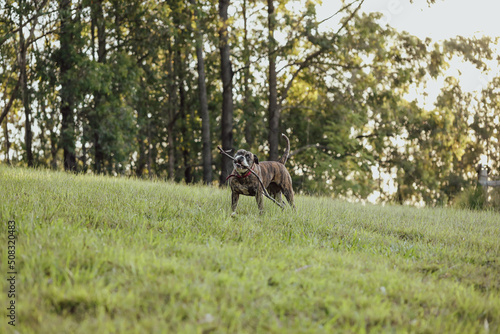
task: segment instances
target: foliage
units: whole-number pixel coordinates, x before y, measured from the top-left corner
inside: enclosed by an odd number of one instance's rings
[[[493,78],[482,90],[471,93],[462,91],[459,78],[445,78],[445,84],[433,108],[426,108],[408,98],[409,92],[444,74],[451,59],[461,58],[485,73],[494,59],[497,40],[490,38],[455,38],[438,43],[425,40],[380,24],[380,14],[359,12],[360,0],[349,1],[329,20],[337,20],[338,29],[325,29],[325,22],[317,20],[317,1],[276,1],[272,21],[268,20],[267,1],[238,0],[230,3],[229,36],[231,53],[234,112],[234,146],[252,150],[263,161],[270,152],[269,132],[277,130],[271,127],[268,106],[276,104],[279,116],[279,131],[288,133],[292,145],[289,166],[297,192],[363,199],[379,191],[381,201],[445,205],[475,180],[474,167],[485,155],[495,177],[500,171],[499,78]],[[8,0],[0,13],[0,71],[2,101],[14,101],[2,124],[3,145],[0,149],[1,162],[22,166],[28,164],[26,148],[32,142],[35,165],[84,172],[159,177],[190,183],[202,180],[202,132],[196,52],[197,32],[202,36],[213,164],[211,168],[219,175],[221,161],[215,149],[220,143],[222,100],[218,0],[182,1],[48,0],[19,6]],[[18,36],[20,18],[26,18],[25,30],[33,33],[27,38],[28,90],[34,134],[33,140],[22,136],[26,125],[25,106],[15,88],[20,79]],[[276,58],[276,81],[277,101],[271,101],[268,79],[270,58]],[[387,190],[384,184],[389,179],[394,182],[392,190]],[[273,23],[274,37],[269,34],[269,22]],[[73,169],[67,157],[75,160]]]
[[[486,208],[485,194],[483,189],[480,185],[476,187],[471,187],[467,188],[458,196],[456,198],[454,202],[454,206],[461,209],[480,210]]]

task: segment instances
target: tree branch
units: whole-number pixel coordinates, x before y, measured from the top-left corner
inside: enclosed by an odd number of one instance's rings
[[[322,46],[320,49],[306,57],[306,59],[302,62],[300,64],[299,68],[293,73],[292,77],[289,81],[282,93],[281,98],[279,102],[279,106],[281,106],[288,95],[288,93],[294,81],[303,69],[309,66],[311,61],[329,49],[325,46]],[[338,29],[332,42],[332,43],[336,40],[340,33],[347,25],[353,18],[359,10],[364,2],[364,0],[358,0],[359,2],[357,7],[345,21],[342,26]]]
[[[336,12],[332,15],[328,17],[317,23],[318,26],[323,23],[329,20],[334,17],[341,12],[353,5],[354,3],[359,1],[360,0],[356,0],[343,7]]]
[[[392,133],[370,133],[372,134],[363,135],[359,135],[354,138],[357,139],[362,139],[366,138],[379,137],[381,135],[383,135],[388,137],[392,137],[395,135]]]
[[[21,26],[6,33],[0,40],[0,46],[5,42],[12,36],[16,34],[21,29],[29,23],[34,20],[36,22],[34,22],[30,31],[30,38],[32,39],[31,35],[33,35],[34,31],[34,27],[36,26],[38,19],[38,17],[42,15],[43,14],[41,11],[45,6],[49,0],[45,0],[40,4],[39,8],[35,9],[35,14],[31,17]],[[26,45],[29,45],[32,41],[27,40]],[[44,14],[49,14],[53,12],[48,12]]]
[[[314,147],[318,149],[328,149],[328,147],[323,145],[317,144],[310,144],[303,146],[295,150],[290,152],[289,155],[290,157],[298,154],[312,147]]]
[[[338,30],[335,35],[335,37],[338,37],[339,33],[343,30],[356,14],[358,12],[365,0],[358,0],[359,2],[358,6],[357,7],[351,14],[349,17]]]
[[[299,148],[289,153],[289,157],[296,155],[310,148],[315,148],[319,150],[328,150],[333,152],[335,150],[329,146],[321,145],[317,143],[318,144],[309,144]],[[334,159],[339,160],[344,158],[348,156],[353,156],[353,153],[349,152],[347,152],[343,154],[331,155]]]
[[[19,77],[17,81],[16,85],[12,92],[10,99],[6,106],[5,106],[3,111],[1,115],[0,116],[0,126],[7,115],[11,108],[16,95],[20,85],[20,81],[21,77]]]

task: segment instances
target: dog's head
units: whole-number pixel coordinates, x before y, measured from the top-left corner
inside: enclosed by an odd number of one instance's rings
[[[257,156],[256,156],[250,152],[242,149],[240,149],[235,153],[233,164],[235,169],[239,172],[243,172],[252,167],[254,163],[257,164],[259,163]]]

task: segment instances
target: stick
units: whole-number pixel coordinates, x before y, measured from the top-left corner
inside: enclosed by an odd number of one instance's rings
[[[251,169],[247,167],[247,170],[251,172],[252,174],[256,176],[259,182],[262,187],[264,196],[271,200],[281,208],[283,209],[283,205],[279,203],[267,193],[267,190],[266,190],[260,177]],[[232,160],[236,160],[226,152],[219,146],[216,147],[219,149],[220,153],[225,155]]]

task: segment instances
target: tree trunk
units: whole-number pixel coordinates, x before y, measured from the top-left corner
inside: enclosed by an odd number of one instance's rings
[[[141,131],[140,130],[137,137],[139,152],[139,156],[136,163],[136,168],[135,172],[137,177],[141,177],[143,176],[143,172],[146,165],[146,162],[145,147],[143,135],[142,136]]]
[[[191,0],[195,13],[197,26],[195,31],[196,41],[197,67],[198,73],[198,89],[200,108],[200,115],[202,119],[202,150],[203,172],[203,182],[209,185],[212,181],[212,162],[211,147],[210,124],[210,118],[208,107],[208,102],[206,86],[206,80],[204,59],[203,50],[203,35],[201,31],[199,9],[198,9],[196,0]]]
[[[58,140],[58,135],[55,128],[54,124],[57,121],[51,118],[48,118],[48,122],[47,125],[49,130],[50,146],[50,150],[51,160],[50,165],[52,170],[57,170],[57,162]],[[85,169],[85,165],[84,163],[84,167]]]
[[[21,76],[19,76],[19,78],[13,90],[12,90],[10,98],[7,104],[6,104],[2,113],[0,116],[0,123],[1,125],[3,121],[6,117],[12,106],[14,101],[17,97],[17,92],[19,88],[21,81]],[[7,89],[5,89],[4,97],[6,95]]]
[[[167,62],[167,75],[168,104],[167,108],[168,114],[167,135],[168,139],[168,177],[171,181],[175,179],[175,136],[174,132],[175,124],[177,116],[176,110],[177,106],[177,99],[175,87],[175,79],[173,62],[174,62],[172,47],[169,39],[168,41],[167,52],[166,56]]]
[[[146,150],[147,128],[145,124],[147,121],[147,110],[144,110],[144,104],[139,104],[136,106],[137,110],[137,120],[138,132],[136,138],[139,152],[138,153],[138,157],[136,163],[135,173],[137,177],[142,177],[147,164]],[[141,83],[141,87],[145,92],[146,88],[145,85]],[[147,96],[146,92],[143,93],[143,99]]]
[[[175,63],[175,67],[177,74],[178,89],[179,99],[179,114],[181,118],[181,126],[182,146],[182,153],[184,165],[184,179],[187,184],[192,182],[191,168],[189,161],[189,151],[188,146],[190,141],[187,134],[188,129],[187,120],[186,96],[185,85],[185,78],[184,65],[182,57],[182,49],[183,48],[179,47],[176,52]],[[179,45],[181,43],[176,43]]]
[[[153,146],[151,132],[151,119],[148,119],[147,128],[148,136],[147,134],[148,142],[148,157],[147,162],[148,178],[152,179],[152,154]]]
[[[51,169],[56,170],[57,170],[57,150],[58,152],[57,145],[57,141],[56,134],[52,129],[50,133],[51,137]]]
[[[233,116],[232,80],[232,71],[230,59],[230,50],[228,42],[229,39],[227,25],[229,0],[219,0],[219,14],[221,22],[219,33],[220,39],[219,43],[221,63],[221,76],[223,87],[223,98],[221,126],[221,132],[222,148],[227,151],[233,149],[233,134],[232,130]],[[222,154],[222,162],[220,180],[220,185],[224,185],[226,182],[226,178],[231,171],[231,160]]]
[[[32,140],[31,117],[31,113],[30,98],[28,89],[27,66],[26,59],[27,47],[23,32],[23,15],[22,13],[24,5],[24,1],[22,1],[19,19],[19,22],[21,29],[19,29],[19,48],[20,52],[19,56],[20,78],[21,98],[24,109],[25,119],[25,142],[26,158],[28,167],[33,167]]]
[[[269,37],[268,46],[269,68],[269,76],[268,80],[269,88],[269,104],[268,108],[269,126],[269,133],[268,137],[270,150],[269,155],[269,160],[274,161],[278,160],[279,129],[280,111],[278,103],[277,90],[276,58],[275,47],[276,45],[274,37],[275,22],[275,10],[273,0],[268,0],[268,21]]]
[[[86,143],[83,138],[85,138],[85,130],[83,130],[82,135],[82,155],[81,159],[82,163],[82,172],[85,173],[87,172],[87,150]]]
[[[71,12],[71,0],[61,0],[59,4],[60,26],[59,38],[60,44],[60,57],[59,61],[61,84],[60,96],[61,102],[60,109],[62,118],[61,127],[61,131],[59,147],[63,149],[64,170],[68,171],[76,171],[75,136],[75,123],[73,110],[74,108],[72,85],[73,80],[69,73],[73,65],[71,50],[74,41],[73,40]]]
[[[244,32],[243,41],[243,60],[244,64],[243,83],[244,96],[243,97],[243,109],[245,117],[245,123],[244,132],[245,140],[251,150],[251,148],[254,142],[253,126],[254,120],[254,110],[253,106],[250,101],[251,97],[251,93],[249,85],[250,83],[250,50],[248,38],[248,29],[247,6],[247,0],[244,0],[242,9],[243,13]]]
[[[94,106],[95,112],[91,123],[94,134],[93,138],[94,142],[94,154],[95,164],[94,168],[96,173],[100,174],[103,168],[105,156],[102,145],[101,130],[101,116],[102,111],[101,109],[104,102],[104,96],[99,90],[94,93]],[[97,29],[97,39],[98,45],[97,54],[99,63],[106,63],[106,45],[105,24],[103,10],[102,0],[93,1],[93,15],[94,25]]]
[[[3,123],[3,129],[5,141],[5,160],[8,166],[9,164],[10,166],[10,150],[11,144],[9,138],[9,136],[7,124],[9,122],[5,121],[7,122]]]
[[[137,111],[137,117],[136,121],[138,130],[136,138],[137,142],[138,152],[138,156],[135,167],[135,173],[137,177],[142,177],[147,166],[146,145],[146,141],[150,139],[148,139],[148,128],[149,122],[148,118],[149,102],[147,105],[145,101],[148,101],[149,93],[146,78],[149,74],[148,69],[144,67],[142,67],[146,76],[141,80],[140,86],[140,90],[141,94],[135,107]],[[139,67],[142,64],[138,63]]]
[[[173,127],[174,129],[174,122],[170,121],[167,128],[168,136],[168,177],[171,181],[175,179],[175,147],[174,142],[175,144],[174,136],[173,131],[174,133]]]

